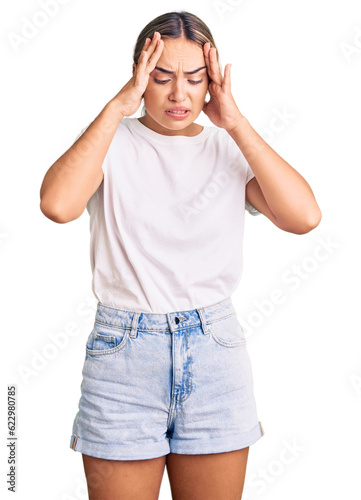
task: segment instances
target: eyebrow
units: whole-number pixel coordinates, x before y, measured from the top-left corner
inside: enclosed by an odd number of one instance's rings
[[[192,71],[187,72],[183,72],[188,75],[194,74],[207,67],[208,66],[204,66],[202,67]],[[157,67],[156,65],[155,69],[168,74],[174,74],[174,72],[172,71],[167,70],[163,68]]]

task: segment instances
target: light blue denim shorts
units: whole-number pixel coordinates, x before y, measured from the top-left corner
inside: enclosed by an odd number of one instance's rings
[[[206,454],[233,451],[251,445],[265,434],[258,418],[253,388],[252,369],[244,331],[238,320],[230,297],[213,305],[186,311],[178,311],[162,314],[115,309],[98,302],[94,326],[86,342],[86,353],[82,372],[81,395],[73,424],[70,446],[73,450],[99,458],[119,460],[135,460],[156,458],[170,453],[187,454]]]

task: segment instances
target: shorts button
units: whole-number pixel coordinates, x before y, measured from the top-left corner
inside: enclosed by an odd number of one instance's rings
[[[175,322],[177,325],[180,321],[178,317],[175,317]]]

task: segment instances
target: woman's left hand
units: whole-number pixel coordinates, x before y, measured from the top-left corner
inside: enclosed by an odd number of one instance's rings
[[[235,127],[243,116],[239,110],[235,102],[231,92],[231,78],[230,76],[231,64],[226,65],[224,73],[224,77],[222,77],[218,63],[216,53],[216,48],[210,47],[210,43],[206,42],[203,47],[209,80],[210,80],[208,88],[211,97],[208,103],[206,101],[203,107],[203,111],[213,123],[215,125],[228,131]]]

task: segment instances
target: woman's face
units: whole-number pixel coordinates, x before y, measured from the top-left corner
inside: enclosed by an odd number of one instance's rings
[[[209,80],[203,50],[200,46],[183,38],[177,39],[165,39],[163,50],[154,70],[150,73],[148,85],[144,94],[144,102],[147,112],[140,122],[157,132],[166,135],[196,135],[193,123],[202,110],[208,88]],[[166,111],[175,107],[183,107],[189,110],[181,119],[179,114],[172,114]],[[166,72],[156,68],[162,68]],[[193,74],[186,74],[193,71]]]

